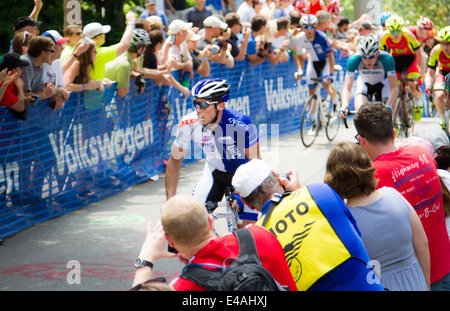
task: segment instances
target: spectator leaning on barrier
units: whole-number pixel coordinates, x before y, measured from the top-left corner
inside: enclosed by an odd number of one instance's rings
[[[140,74],[134,71],[134,65],[133,60],[142,55],[150,41],[150,37],[146,31],[142,29],[135,29],[133,33],[133,38],[130,47],[127,52],[121,55],[114,60],[106,64],[105,77],[111,80],[117,82],[117,95],[120,97],[124,97],[129,92],[130,78],[136,78],[136,86],[138,94],[142,93],[145,87],[145,82]]]
[[[78,56],[76,61],[64,72],[64,79],[66,86],[67,90],[75,92],[79,92],[87,90],[99,90],[101,93],[103,90],[103,84],[102,80],[92,80],[90,73],[95,67],[95,61],[97,54],[97,47],[94,41],[88,44],[87,51]],[[83,44],[85,42],[80,40],[76,45],[75,50],[77,49],[79,45]]]
[[[241,61],[245,58],[248,44],[251,34],[251,28],[242,26],[239,15],[237,13],[231,12],[226,15],[225,18],[227,24],[231,32],[230,38],[227,41],[231,46],[230,54],[233,56],[236,61]]]
[[[246,53],[247,57],[251,64],[255,66],[260,64],[265,61],[266,58],[258,52],[257,48],[257,44],[255,38],[260,35],[264,34],[265,28],[267,23],[267,19],[261,15],[257,15],[251,20],[251,25],[252,33],[249,39]]]
[[[28,51],[26,55],[22,55],[21,58],[30,62],[30,66],[24,67],[21,77],[24,83],[24,91],[26,96],[38,95],[40,100],[52,97],[56,94],[53,85],[45,85],[44,74],[44,70],[43,63],[51,64],[53,60],[53,55],[56,51],[54,40],[44,36],[37,36],[30,40]]]
[[[228,44],[227,40],[230,36],[232,32],[228,30],[228,25],[216,16],[209,16],[203,21],[204,29],[198,33],[202,37],[198,40],[197,45],[198,49],[202,50],[206,45],[216,44],[220,48],[210,60],[225,65],[229,68],[234,68],[234,59],[228,50]]]
[[[95,61],[95,71],[91,71],[92,80],[103,80],[105,71],[105,65],[124,53],[129,49],[133,35],[133,31],[135,26],[135,21],[136,17],[134,12],[129,12],[126,16],[126,21],[127,23],[125,31],[119,43],[108,47],[103,47],[105,40],[105,34],[110,32],[112,26],[106,25],[102,25],[98,22],[87,24],[83,29],[83,34],[88,38],[94,41],[97,46],[97,57]]]
[[[187,44],[193,61],[193,69],[200,75],[204,77],[209,77],[210,73],[210,69],[209,58],[213,55],[211,51],[214,47],[211,45],[207,45],[201,50],[197,50],[197,42],[201,37],[192,30],[188,30],[188,40]]]
[[[54,109],[60,109],[65,101],[69,98],[70,94],[65,88],[65,84],[64,80],[63,71],[60,61],[60,56],[63,49],[62,45],[70,39],[67,37],[62,37],[56,30],[50,30],[43,33],[42,36],[52,39],[55,44],[55,51],[52,55],[51,59],[51,63],[43,63],[44,73],[44,84],[50,83],[54,86],[55,94],[52,101],[50,101],[50,107]]]
[[[261,213],[261,217],[256,224],[265,227],[279,240],[285,252],[286,260],[296,283],[298,290],[317,290],[321,291],[344,290],[381,291],[382,287],[374,272],[370,270],[369,257],[360,237],[359,231],[343,200],[327,185],[323,183],[316,183],[301,187],[299,181],[297,172],[292,170],[287,172],[289,179],[281,177],[274,173],[266,163],[259,159],[254,159],[238,167],[232,180],[232,184],[236,192],[240,194],[242,201]]]
[[[188,9],[184,17],[184,21],[187,22],[191,22],[193,25],[193,30],[198,33],[198,30],[203,29],[203,22],[205,19],[213,14],[210,8],[205,6],[205,1],[207,0],[196,0],[196,5]]]
[[[83,36],[82,27],[79,25],[69,25],[64,28],[64,33],[63,31],[64,36],[69,38],[68,42],[66,43],[61,55],[60,59],[62,63],[66,62],[73,53],[74,52],[74,48],[78,41],[82,39],[84,35]]]
[[[189,72],[191,79],[193,76],[193,67],[192,58],[189,52],[186,41],[187,37],[187,30],[192,28],[192,23],[186,23],[181,20],[177,19],[172,22],[169,26],[169,30],[168,34],[171,38],[170,40],[166,40],[165,47],[163,47],[163,51],[170,42],[171,44],[167,57],[167,60],[165,59],[162,60],[163,63],[167,63],[167,70],[181,70],[184,72]],[[175,38],[174,43],[172,40]]]
[[[12,52],[2,55],[2,62],[0,65],[0,70],[4,76],[1,88],[4,91],[3,96],[0,101],[0,106],[5,106],[11,109],[16,117],[22,120],[26,120],[27,116],[26,104],[31,103],[32,98],[29,96],[25,96],[23,89],[23,82],[20,76],[22,72],[22,68],[25,67],[30,66],[30,62],[21,58],[19,54]]]
[[[161,212],[161,219],[153,230],[150,222],[147,228],[147,235],[139,254],[140,262],[147,261],[144,265],[137,265],[137,269],[132,286],[148,281],[151,277],[154,262],[162,258],[172,258],[178,256],[179,260],[186,264],[213,264],[222,266],[225,259],[232,257],[237,258],[239,251],[238,241],[234,234],[229,234],[218,237],[211,231],[213,220],[200,200],[192,196],[175,196],[168,200]],[[251,225],[247,227],[253,236],[262,265],[270,272],[278,283],[283,286],[288,286],[290,291],[296,291],[296,286],[285,260],[284,253],[279,243],[273,235],[260,226]],[[179,277],[170,284],[176,291],[201,291],[207,290],[184,276],[184,270]],[[178,251],[178,255],[167,251],[166,241]]]

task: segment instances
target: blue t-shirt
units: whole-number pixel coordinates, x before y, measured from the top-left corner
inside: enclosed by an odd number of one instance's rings
[[[257,54],[256,43],[255,39],[252,33],[248,41],[247,50],[247,55],[253,55]]]

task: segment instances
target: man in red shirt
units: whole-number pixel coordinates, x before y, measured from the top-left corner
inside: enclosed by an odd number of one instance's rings
[[[178,258],[185,263],[222,265],[225,259],[232,257],[236,259],[239,255],[239,248],[237,240],[234,234],[225,234],[219,238],[211,231],[213,219],[208,213],[203,203],[194,196],[175,196],[168,200],[161,213],[161,221],[152,232],[149,225],[147,237],[142,247],[139,257],[133,287],[150,279],[153,262],[158,259],[166,257],[173,257],[177,255],[167,252],[165,241],[171,246],[178,250]],[[296,291],[297,288],[286,261],[284,251],[275,236],[261,226],[249,225],[247,227],[253,235],[262,264],[273,276],[278,283],[283,286],[288,286],[291,291]],[[182,272],[181,277],[172,282],[171,286],[178,291],[198,291],[206,289],[184,278]]]
[[[0,71],[7,69],[10,76],[13,80],[6,88],[3,96],[0,101],[0,106],[4,106],[8,107],[12,109],[16,116],[24,120],[26,119],[26,111],[25,106],[27,101],[31,101],[31,97],[25,97],[23,89],[23,82],[20,76],[22,72],[22,68],[29,65],[28,61],[20,58],[20,55],[12,52],[3,55],[3,61],[0,65]]]
[[[376,177],[379,181],[377,188],[385,186],[396,188],[414,208],[420,218],[428,239],[430,254],[431,269],[430,274],[431,290],[450,290],[441,284],[450,282],[450,242],[446,228],[441,186],[437,172],[437,164],[431,155],[423,148],[419,146],[413,146],[397,148],[394,142],[395,134],[392,123],[392,116],[385,104],[378,102],[362,105],[355,116],[354,121],[357,132],[357,138],[362,147],[366,150],[376,171]]]

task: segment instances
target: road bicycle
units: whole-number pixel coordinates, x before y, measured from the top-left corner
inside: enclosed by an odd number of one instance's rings
[[[239,217],[238,213],[235,209],[231,207],[234,199],[231,195],[233,191],[233,187],[227,187],[225,193],[225,201],[217,202],[208,201],[205,204],[209,214],[213,217],[213,232],[219,236],[216,227],[216,222],[218,219],[225,218],[226,222],[226,226],[227,232],[232,232],[237,229],[238,229],[238,225],[242,224],[243,222]],[[225,212],[214,212],[219,207],[225,208]]]
[[[415,122],[414,117],[415,110],[414,109],[414,99],[411,91],[407,84],[409,81],[417,82],[419,78],[406,78],[406,73],[402,72],[402,77],[397,79],[400,81],[400,85],[399,96],[393,111],[393,125],[396,132],[396,137],[400,140],[411,136],[413,131]]]
[[[334,140],[337,135],[342,122],[339,116],[338,110],[341,104],[341,94],[336,89],[337,95],[337,99],[335,103],[331,100],[331,96],[328,94],[326,98],[322,98],[321,92],[323,85],[323,78],[311,78],[305,77],[301,80],[313,80],[316,84],[316,88],[314,93],[308,99],[303,108],[301,119],[300,132],[303,145],[307,148],[311,146],[315,141],[321,129],[325,128],[326,137],[330,141]],[[342,69],[338,64],[334,67],[336,71]]]
[[[426,94],[426,99],[427,97],[426,103],[427,109],[427,113],[429,117],[435,117],[437,112],[436,106],[435,105],[433,92],[431,87],[429,94]],[[434,85],[435,78],[433,78],[432,86],[433,85]]]

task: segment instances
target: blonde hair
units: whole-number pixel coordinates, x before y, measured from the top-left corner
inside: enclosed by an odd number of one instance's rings
[[[192,246],[200,243],[211,230],[208,218],[208,213],[205,206],[197,197],[181,195],[173,197],[166,202],[166,204],[161,213],[161,221],[164,230],[173,242],[185,246]]]

